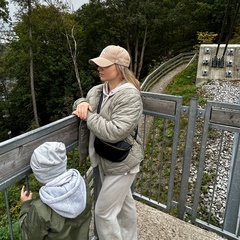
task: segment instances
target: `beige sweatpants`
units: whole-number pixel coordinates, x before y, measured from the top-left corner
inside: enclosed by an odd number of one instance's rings
[[[95,206],[95,217],[97,233],[100,240],[137,240],[137,233],[136,210],[135,203],[130,189],[133,182],[136,174],[128,174],[126,175],[110,175],[102,177],[102,187]]]

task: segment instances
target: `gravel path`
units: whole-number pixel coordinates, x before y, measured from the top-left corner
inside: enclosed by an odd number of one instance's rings
[[[164,93],[167,86],[172,80],[173,77],[179,73],[184,70],[187,65],[188,64],[184,64],[182,65],[181,65],[174,70],[170,72],[166,75],[161,78],[161,80],[150,89],[150,92]]]

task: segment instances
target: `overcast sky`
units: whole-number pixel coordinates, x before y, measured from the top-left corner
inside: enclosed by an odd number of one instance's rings
[[[90,2],[87,0],[69,0],[69,4],[71,2],[74,8],[74,11],[78,9],[78,8],[84,4]]]
[[[73,10],[75,11],[81,6],[84,4],[89,2],[89,0],[62,0],[62,2],[68,2],[70,6],[73,5]],[[13,14],[15,10],[15,6],[13,5],[11,0],[8,0],[9,4],[9,8],[11,17],[13,17]]]

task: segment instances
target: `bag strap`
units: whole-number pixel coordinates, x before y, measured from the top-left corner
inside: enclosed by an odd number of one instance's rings
[[[99,102],[97,109],[97,113],[100,113],[101,106],[103,99],[103,92],[101,92],[101,94]]]
[[[97,113],[100,113],[101,106],[103,99],[103,92],[102,90],[101,94],[98,105],[97,109]],[[138,132],[138,125],[137,128],[135,132],[134,139],[136,140]]]
[[[135,132],[134,139],[136,140],[138,132],[138,125],[137,128]]]

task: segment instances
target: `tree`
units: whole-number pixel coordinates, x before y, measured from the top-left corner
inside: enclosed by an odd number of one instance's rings
[[[140,79],[143,64],[144,56],[147,45],[151,43],[151,38],[154,33],[160,25],[159,23],[162,21],[162,15],[161,2],[156,0],[149,0],[145,1],[141,0],[136,1],[134,0],[107,0],[106,3],[108,22],[110,22],[109,31],[116,32],[116,28],[119,31],[118,36],[121,37],[117,40],[121,43],[126,47],[130,54],[132,59],[132,64],[130,67],[138,79]],[[110,17],[112,21],[109,21]]]
[[[28,40],[29,46],[29,62],[30,66],[29,70],[31,89],[32,104],[34,117],[35,122],[34,126],[39,127],[39,121],[38,116],[36,99],[35,95],[34,78],[34,71],[33,58],[32,39],[32,5],[31,0],[23,1],[25,0],[14,0],[21,6],[21,10],[24,12],[25,9],[27,9],[28,23],[29,37],[29,42]]]
[[[80,77],[78,68],[77,57],[78,50],[77,49],[77,44],[74,33],[74,26],[73,26],[71,31],[71,35],[69,36],[67,32],[67,30],[65,30],[65,33],[67,40],[69,48],[69,49],[74,66],[75,75],[77,80],[80,92],[81,97],[83,97],[83,91],[82,89]],[[74,48],[73,49],[71,45],[70,36],[74,44]]]
[[[0,141],[8,138],[8,134],[9,130],[7,126],[5,125],[5,121],[9,114],[8,109],[9,109],[8,104],[8,90],[9,88],[7,79],[5,74],[4,67],[4,60],[2,57],[2,51],[0,54]]]
[[[0,30],[1,28],[0,33],[0,40],[1,40],[5,40],[6,36],[5,36],[7,31],[5,27],[5,24],[9,22],[9,15],[8,2],[5,0],[0,0]],[[1,44],[1,41],[0,42]]]
[[[109,0],[105,1],[91,0],[89,4],[82,7],[82,9],[78,10],[76,14],[76,18],[83,26],[83,30],[85,37],[85,46],[86,52],[89,52],[93,54],[89,58],[100,52],[102,48],[110,44],[120,45],[126,48],[130,53],[132,60],[131,68],[139,80],[143,64],[146,47],[151,41],[152,36],[156,30],[156,27],[160,27],[161,17],[161,4],[156,0],[150,0],[146,1],[140,0]]]
[[[32,15],[32,42],[35,86],[36,98],[36,102],[38,105],[38,116],[40,125],[44,125],[50,122],[58,119],[71,113],[71,106],[74,100],[79,94],[77,83],[74,76],[74,71],[65,34],[65,28],[70,32],[71,30],[70,26],[74,25],[70,14],[66,14],[65,18],[65,27],[61,23],[62,19],[58,9],[53,6],[45,6],[37,5],[33,8]],[[14,85],[9,96],[10,105],[9,120],[8,124],[12,126],[14,136],[20,133],[18,131],[25,131],[34,128],[32,117],[32,102],[30,99],[31,95],[29,75],[29,63],[28,44],[29,40],[28,33],[28,16],[24,14],[21,21],[14,28],[17,38],[8,44],[8,50],[5,54],[7,74]],[[80,29],[77,25],[75,29]],[[17,120],[17,124],[13,123]]]
[[[9,18],[9,12],[8,5],[8,1],[4,0],[1,0],[0,3],[0,20],[2,20],[4,22],[8,22]]]
[[[60,7],[55,5],[56,1],[48,0],[48,6],[42,6],[33,1],[31,16],[32,24],[32,40],[29,39],[29,20],[26,6],[22,11],[18,22],[15,27],[16,37],[6,47],[1,63],[3,68],[0,73],[1,80],[2,86],[7,86],[5,80],[10,80],[11,90],[7,92],[9,100],[3,108],[8,110],[9,118],[0,120],[4,122],[5,129],[11,129],[14,135],[33,128],[37,125],[33,119],[33,102],[31,93],[29,46],[31,42],[34,70],[34,85],[39,124],[43,125],[67,115],[71,112],[71,106],[74,100],[86,92],[94,85],[100,82],[95,66],[89,65],[88,60],[93,57],[97,56],[104,47],[111,44],[120,45],[126,48],[130,53],[132,60],[131,68],[140,80],[148,75],[150,71],[167,59],[181,52],[192,50],[197,43],[197,32],[211,32],[214,27],[219,32],[226,5],[226,0],[178,0],[174,1],[168,0],[161,1],[157,0],[91,0],[75,13],[70,14]],[[27,0],[13,0],[19,3],[27,3]],[[81,77],[82,94],[78,86]]]

